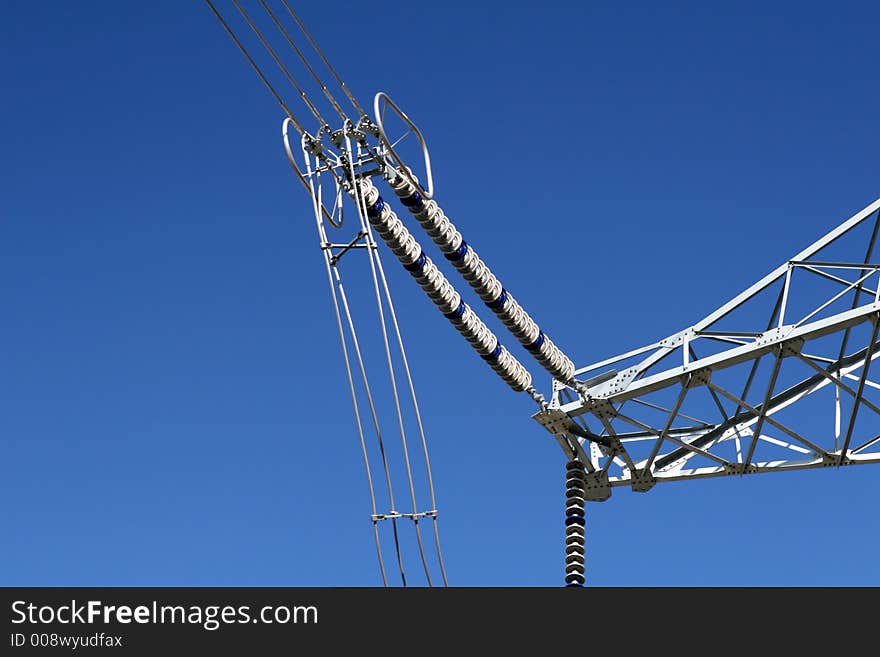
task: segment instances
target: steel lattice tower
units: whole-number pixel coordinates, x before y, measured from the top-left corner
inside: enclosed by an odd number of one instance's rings
[[[383,582],[388,583],[380,527],[390,527],[402,584],[407,584],[400,552],[403,527],[412,528],[427,583],[446,581],[437,529],[438,514],[424,428],[380,251],[395,257],[450,323],[514,392],[525,392],[538,407],[532,417],[556,439],[565,456],[565,582],[574,586],[585,584],[586,503],[608,500],[615,486],[645,493],[661,482],[880,463],[880,385],[870,377],[872,362],[880,353],[880,261],[874,252],[880,223],[880,200],[868,205],[701,320],[631,351],[580,367],[555,344],[469,244],[436,199],[427,141],[413,122],[385,93],[377,94],[370,114],[358,102],[286,0],[274,10],[265,0],[258,1],[273,36],[267,38],[239,1],[232,4],[314,119],[317,127],[308,131],[212,2],[205,0],[286,113],[283,128],[284,145],[295,176],[309,194],[336,316],[370,493],[372,521]],[[380,425],[372,379],[364,364],[362,344],[342,272],[357,252],[367,260],[367,295],[374,298],[382,339],[376,348],[385,356],[389,403],[393,410],[400,439],[407,511],[395,497],[389,461],[389,444]],[[546,395],[535,388],[530,371],[469,304],[416,237],[417,225],[485,306],[526,352],[530,365],[539,365],[552,377]],[[329,122],[290,71],[289,58],[301,68],[298,74],[313,79],[331,109]],[[410,133],[419,141],[419,161],[404,161],[396,147]],[[415,476],[409,449],[413,435],[424,457],[425,477]],[[351,107],[345,111],[317,70],[326,70]],[[387,134],[386,118],[394,117],[406,131],[398,138]],[[426,549],[420,526],[432,524],[435,550]],[[375,438],[378,456],[368,454],[369,434]]]

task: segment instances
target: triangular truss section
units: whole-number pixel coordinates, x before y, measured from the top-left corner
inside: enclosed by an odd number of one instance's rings
[[[555,381],[551,404],[533,417],[555,436],[569,456],[581,460],[587,468],[587,498],[600,501],[610,496],[612,487],[626,485],[643,492],[661,481],[880,462],[880,365],[872,363],[880,356],[880,257],[875,256],[880,222],[879,199],[700,321],[662,340],[576,370],[576,387]]]

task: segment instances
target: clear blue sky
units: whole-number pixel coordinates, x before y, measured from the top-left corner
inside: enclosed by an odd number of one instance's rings
[[[0,585],[378,585],[364,477],[324,273],[307,197],[292,179],[279,140],[281,113],[202,2],[6,2],[0,29],[4,137],[0,170],[0,526]],[[508,2],[369,5],[347,2],[301,4],[300,12],[362,104],[386,90],[419,122],[431,146],[439,197],[464,234],[559,344],[581,364],[666,336],[702,316],[880,195],[880,146],[876,3],[746,2]],[[645,496],[618,489],[610,501],[588,509],[588,579],[594,585],[878,585],[880,466],[660,485]],[[430,441],[450,583],[457,585],[556,585],[562,582],[562,456],[552,439],[529,418],[534,406],[525,395],[512,395],[423,298],[392,258],[386,258],[408,342]]]

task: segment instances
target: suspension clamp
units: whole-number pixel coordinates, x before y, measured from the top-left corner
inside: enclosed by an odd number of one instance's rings
[[[365,143],[367,135],[362,126],[360,120],[356,126],[346,121],[345,134],[354,140],[358,143]]]
[[[375,137],[379,137],[379,129],[365,113],[358,121],[355,129],[371,135]]]
[[[345,133],[343,129],[338,129],[331,132],[329,136],[330,140],[336,147],[341,149],[343,140]]]
[[[371,520],[374,522],[391,519],[395,519],[403,517],[402,514],[395,511],[393,511],[386,514],[371,514]]]
[[[323,155],[323,146],[319,138],[315,138],[307,133],[303,135],[303,148],[310,154],[317,157]]]

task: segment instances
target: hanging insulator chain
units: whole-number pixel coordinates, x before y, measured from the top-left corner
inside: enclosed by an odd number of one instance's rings
[[[499,318],[517,339],[548,372],[561,381],[570,381],[574,374],[575,367],[571,359],[560,350],[501,283],[473,248],[465,241],[460,233],[435,201],[425,199],[416,187],[401,175],[391,175],[388,181],[391,188],[439,248],[486,304]]]
[[[488,365],[515,391],[533,392],[530,373],[499,341],[495,335],[473,311],[429,257],[425,255],[420,245],[381,196],[370,179],[357,179],[356,186],[365,206],[367,218],[378,234],[426,293],[431,300]]]
[[[565,550],[565,581],[567,586],[578,587],[585,585],[585,513],[586,475],[583,463],[577,460],[567,462],[566,469],[566,499],[565,522],[566,527]]]

